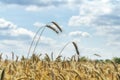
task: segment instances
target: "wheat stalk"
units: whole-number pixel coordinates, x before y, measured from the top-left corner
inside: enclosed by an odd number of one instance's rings
[[[38,39],[36,43],[34,48],[33,53],[35,53],[35,51],[39,42],[40,39],[45,29],[45,27],[44,27],[40,34]]]
[[[113,65],[116,72],[118,72],[118,68],[116,64],[112,61],[111,62]]]
[[[53,61],[54,60],[53,55],[53,51],[51,54],[51,60]]]
[[[95,71],[94,72],[102,79],[100,80],[104,80],[104,79],[100,74],[99,72]]]
[[[0,77],[0,80],[4,80],[5,70],[6,69],[3,69]]]
[[[58,57],[59,56],[60,56],[63,51],[67,46],[70,42],[69,42],[67,43],[66,43],[59,53]]]
[[[43,27],[40,27],[34,36],[29,48],[28,51],[27,59],[28,59],[31,49],[35,39],[37,36],[39,32]]]
[[[72,72],[70,73],[76,74],[79,79],[80,80],[82,80],[81,75],[80,77],[79,73],[74,70],[65,70],[68,72]]]

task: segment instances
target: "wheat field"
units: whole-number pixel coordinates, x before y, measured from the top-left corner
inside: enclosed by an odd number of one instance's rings
[[[39,59],[41,58],[37,55],[33,54],[30,59],[28,59],[24,58],[24,56],[20,59],[22,60],[17,60],[17,57],[16,60],[10,60],[12,61],[5,59],[7,60],[1,60],[0,63],[0,72],[1,80],[120,80],[120,65],[115,63],[112,61],[110,62],[100,61],[84,59],[80,58],[77,62],[73,57],[69,60],[61,60],[61,57],[57,58],[54,60],[52,60],[46,53],[46,57],[45,55],[44,59]]]

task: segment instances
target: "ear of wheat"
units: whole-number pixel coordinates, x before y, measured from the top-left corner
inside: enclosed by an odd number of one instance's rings
[[[80,55],[77,45],[75,42],[72,42],[75,48],[77,55]]]
[[[97,54],[93,54],[96,55],[94,56],[101,57],[101,55]]]
[[[58,24],[56,22],[52,21],[51,23],[52,23],[58,28],[61,33],[62,31],[62,30]]]
[[[49,25],[46,25],[47,28],[49,28],[58,34],[59,33],[56,29]]]

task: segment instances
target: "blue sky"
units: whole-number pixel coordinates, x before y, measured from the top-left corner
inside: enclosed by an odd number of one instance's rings
[[[58,35],[56,34],[52,31],[48,29],[46,29],[42,36],[38,46],[37,45],[36,53],[42,53],[43,55],[46,53],[51,54],[52,51],[56,57],[65,44],[71,41],[75,41],[77,44],[79,48],[80,54],[81,56],[85,56],[89,58],[99,58],[93,55],[94,54],[98,54],[102,56],[100,59],[102,58],[103,59],[115,57],[115,56],[120,57],[119,51],[120,47],[120,1],[118,0],[30,0],[0,0],[0,52],[3,53],[3,56],[8,55],[10,58],[12,52],[19,56],[24,55],[26,56],[31,42],[34,35],[38,28],[53,21],[57,22],[62,28],[64,32]],[[62,54],[64,56],[69,57],[75,54],[75,52],[74,47],[70,43],[65,49]]]

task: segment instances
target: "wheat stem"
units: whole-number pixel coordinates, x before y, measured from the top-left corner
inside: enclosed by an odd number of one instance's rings
[[[29,48],[28,51],[27,59],[28,59],[32,46],[36,37],[39,32],[43,27],[40,27],[34,36]]]
[[[36,43],[34,48],[33,53],[35,53],[35,51],[39,42],[40,39],[46,27],[44,27],[40,34],[38,39]]]

